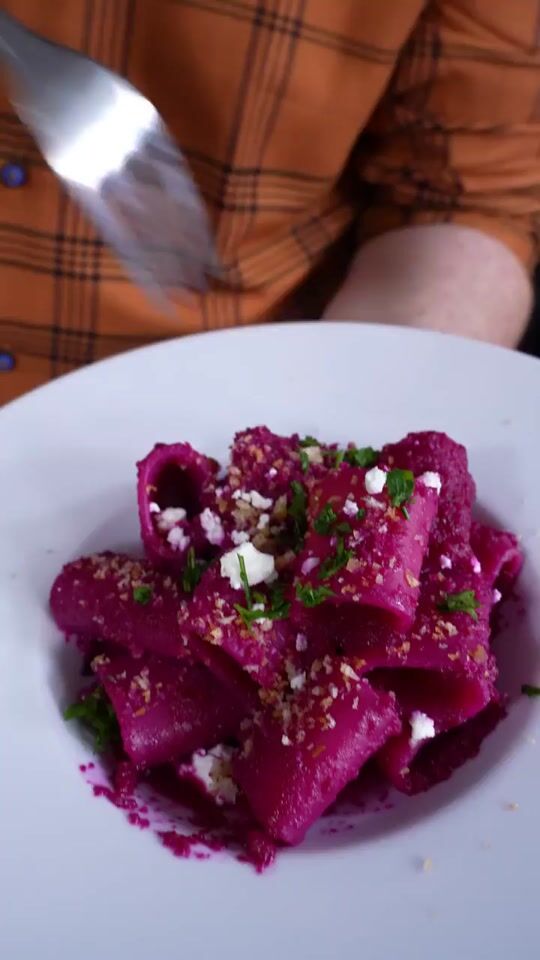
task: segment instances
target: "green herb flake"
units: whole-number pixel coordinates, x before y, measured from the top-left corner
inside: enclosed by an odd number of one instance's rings
[[[238,554],[238,559],[240,574],[240,579],[243,587],[246,600],[247,607],[250,611],[252,607],[251,591],[246,569],[245,560],[241,554]]]
[[[328,588],[323,586],[319,587],[313,587],[309,585],[303,585],[297,582],[296,587],[296,597],[305,607],[314,607],[323,603],[325,600],[334,595],[332,591]]]
[[[540,687],[535,685],[527,684],[523,684],[521,687],[521,693],[531,698],[540,697]]]
[[[357,512],[356,517],[355,519],[360,521],[366,518],[366,509],[364,508],[359,508]]]
[[[194,591],[208,565],[205,561],[197,560],[193,546],[188,551],[185,565],[182,577],[182,585],[185,592],[190,593]]]
[[[310,460],[308,455],[306,451],[302,449],[299,450],[299,455],[301,467],[303,472],[306,473],[308,472],[310,465]]]
[[[316,532],[322,535],[329,535],[333,526],[337,519],[337,515],[331,505],[328,503],[320,512],[314,521],[313,525]]]
[[[79,720],[92,733],[94,740],[94,749],[101,754],[111,749],[116,745],[120,744],[120,731],[118,721],[112,706],[103,688],[98,686],[81,700],[67,707],[63,715],[66,721],[74,719]]]
[[[291,485],[292,494],[288,512],[293,522],[294,543],[295,549],[299,548],[304,538],[307,528],[307,497],[305,489],[302,484],[297,481],[293,481]]]
[[[312,436],[308,435],[299,441],[300,448],[305,448],[315,446],[321,446],[318,440]]]
[[[319,570],[318,574],[319,580],[327,580],[333,576],[346,565],[353,555],[351,551],[345,549],[344,539],[339,538],[335,553],[324,561]]]
[[[353,446],[345,451],[344,456],[345,461],[352,466],[356,467],[369,468],[375,465],[379,459],[380,452],[371,447],[357,448]]]
[[[153,596],[153,592],[152,587],[145,585],[140,585],[133,588],[133,599],[136,603],[144,606],[150,602]]]
[[[462,612],[468,614],[474,621],[478,620],[477,610],[480,605],[473,590],[465,590],[455,594],[447,594],[438,606],[440,610],[451,612]]]
[[[271,589],[269,599],[269,607],[266,608],[267,599],[263,594],[257,593],[253,595],[257,605],[262,605],[263,609],[255,609],[252,607],[245,607],[239,604],[235,604],[235,608],[244,623],[250,631],[253,623],[258,620],[266,619],[274,621],[288,618],[290,610],[291,603],[285,599],[283,584],[276,583]]]
[[[386,488],[391,502],[393,506],[399,508],[404,506],[411,498],[414,491],[414,474],[409,470],[395,469],[388,472],[386,479]]]

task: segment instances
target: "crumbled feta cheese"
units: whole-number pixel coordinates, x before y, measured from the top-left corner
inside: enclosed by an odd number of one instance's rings
[[[320,558],[316,557],[308,557],[303,563],[301,569],[302,575],[306,576],[310,573],[318,566],[320,562]]]
[[[418,480],[423,483],[425,487],[431,488],[436,490],[437,494],[440,494],[442,486],[442,482],[439,473],[431,471],[427,471],[418,477]]]
[[[261,494],[254,490],[250,491],[236,490],[233,494],[233,499],[236,500],[240,499],[249,504],[255,509],[266,511],[270,509],[273,505],[273,500],[269,498],[265,498]]]
[[[440,563],[441,569],[446,569],[451,570],[452,568],[452,561],[449,557],[445,555],[441,555],[440,558]]]
[[[215,545],[219,545],[223,542],[224,536],[224,531],[220,517],[209,508],[207,507],[202,512],[200,516],[201,525],[210,544]]]
[[[359,509],[358,505],[355,500],[351,498],[347,498],[343,507],[343,512],[346,516],[351,517],[355,517],[357,514]]]
[[[329,689],[330,696],[334,699],[338,698],[339,691],[338,687],[334,684],[330,684]]]
[[[492,598],[493,604],[496,604],[500,602],[502,598],[502,594],[498,589],[494,589],[493,592]]]
[[[154,513],[160,513],[160,507],[158,503],[154,502],[150,502],[149,507],[149,511],[151,514]]]
[[[350,679],[359,680],[360,678],[354,669],[349,664],[345,662],[341,664],[340,669],[342,675]]]
[[[365,498],[364,497],[364,501],[367,506],[380,511],[386,511],[386,506],[382,501],[376,500],[373,496],[369,496]]]
[[[435,727],[433,719],[421,711],[416,710],[412,712],[410,717],[411,731],[411,736],[409,742],[411,746],[415,746],[419,743],[427,739],[435,737]]]
[[[477,557],[473,556],[471,560],[471,564],[473,572],[474,573],[479,575],[482,571],[482,567],[480,562]]]
[[[270,515],[267,513],[262,513],[259,518],[257,525],[257,530],[262,530],[269,526]]]
[[[192,765],[194,774],[206,791],[219,806],[225,803],[234,804],[238,793],[238,788],[232,777],[232,759],[234,752],[233,748],[220,744],[210,750],[199,750],[194,753],[192,759]]]
[[[169,532],[167,536],[167,541],[173,548],[175,550],[181,551],[186,549],[189,545],[191,541],[189,536],[187,536],[181,527],[173,527]]]
[[[286,746],[291,746],[292,742],[289,737],[285,734],[283,734],[281,739],[281,743]]]
[[[311,445],[313,446],[304,447],[303,450],[304,453],[307,457],[308,461],[312,464],[323,464],[324,462],[323,453],[319,445]]]
[[[307,638],[304,634],[300,633],[296,636],[296,641],[295,645],[298,652],[302,652],[306,650],[308,645]]]
[[[266,477],[267,475],[267,478],[271,479],[276,477],[278,472],[276,468],[275,467],[271,467],[267,472]]]
[[[378,494],[382,492],[385,486],[387,475],[385,471],[378,467],[374,467],[366,472],[364,481],[365,483],[365,488],[368,494]]]
[[[234,544],[238,546],[249,541],[249,533],[245,531],[241,531],[233,530],[231,534],[231,538]]]
[[[250,586],[255,586],[262,582],[269,582],[275,577],[275,566],[274,557],[261,552],[249,541],[236,547],[222,556],[220,562],[221,576],[228,579],[233,589],[242,589],[240,574],[239,556],[243,558],[245,565],[247,579]]]
[[[306,672],[300,672],[290,677],[289,683],[292,690],[299,690],[303,689],[306,681]]]
[[[171,530],[176,524],[185,520],[187,515],[185,509],[181,507],[169,507],[160,512],[157,521],[159,528],[164,531]]]
[[[334,729],[336,726],[336,722],[335,718],[331,715],[327,715],[326,720],[326,725],[328,729]]]

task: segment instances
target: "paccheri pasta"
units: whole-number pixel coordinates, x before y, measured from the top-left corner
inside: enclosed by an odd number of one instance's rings
[[[294,845],[370,760],[396,789],[412,795],[446,776],[467,757],[454,733],[476,726],[480,739],[502,712],[489,622],[494,605],[510,591],[523,563],[516,537],[472,520],[475,486],[468,470],[466,450],[442,433],[416,433],[381,449],[320,443],[315,437],[280,437],[261,426],[236,435],[227,471],[220,475],[219,464],[183,443],[156,446],[138,466],[138,502],[144,559],[105,552],[68,563],[52,586],[51,608],[59,629],[84,639],[95,683],[85,689],[71,713],[95,726],[102,741],[109,723],[113,736],[111,755],[143,772],[165,764],[180,778],[188,778],[216,805],[246,803],[260,830],[274,842]]]

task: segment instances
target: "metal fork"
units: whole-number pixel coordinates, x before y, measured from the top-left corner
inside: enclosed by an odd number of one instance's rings
[[[50,42],[26,29],[7,13],[0,11],[0,59],[7,66],[13,105],[20,118],[33,135],[45,159],[117,255],[134,281],[164,308],[170,309],[169,291],[176,288],[204,291],[209,277],[220,273],[206,210],[181,153],[173,141],[154,106],[127,81],[79,53]]]

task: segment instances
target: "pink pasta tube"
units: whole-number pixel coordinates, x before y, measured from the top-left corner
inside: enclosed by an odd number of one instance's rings
[[[208,552],[210,543],[201,526],[200,516],[214,496],[214,485],[218,466],[216,462],[197,452],[187,443],[167,444],[157,444],[144,460],[137,463],[138,479],[138,503],[141,534],[146,554],[151,561],[172,572],[180,573],[184,567],[188,550],[191,546],[197,552]],[[219,545],[219,536],[215,536],[215,545]]]
[[[79,634],[112,642],[137,653],[145,651],[172,657],[183,657],[187,654],[186,635],[179,627],[179,616],[181,611],[187,612],[188,599],[176,582],[156,569],[146,560],[138,560],[122,555],[107,552],[82,558],[66,565],[53,584],[50,596],[51,611],[60,630],[67,634]]]
[[[342,466],[312,488],[309,502],[308,531],[303,550],[297,563],[298,592],[301,596],[307,588],[328,591],[329,603],[333,605],[352,605],[383,610],[393,624],[404,629],[412,623],[419,595],[421,570],[429,539],[429,532],[438,507],[437,490],[418,479],[407,477],[410,487],[410,495],[398,505],[393,505],[389,475],[376,467],[377,493],[370,492],[373,472]]]
[[[287,844],[299,844],[312,823],[329,807],[343,787],[356,776],[362,766],[401,726],[392,695],[375,691],[366,680],[359,678],[349,660],[326,660],[314,665],[304,688],[291,697],[271,698],[261,718],[256,721],[244,740],[242,753],[233,762],[234,779],[244,791],[254,816],[272,838]]]
[[[236,733],[244,716],[244,704],[223,688],[204,666],[189,660],[173,661],[147,656],[135,658],[125,656],[111,659],[105,655],[94,659],[94,669],[112,704],[119,722],[123,746],[127,755],[137,766],[148,767],[175,761],[197,749],[208,747]]]

